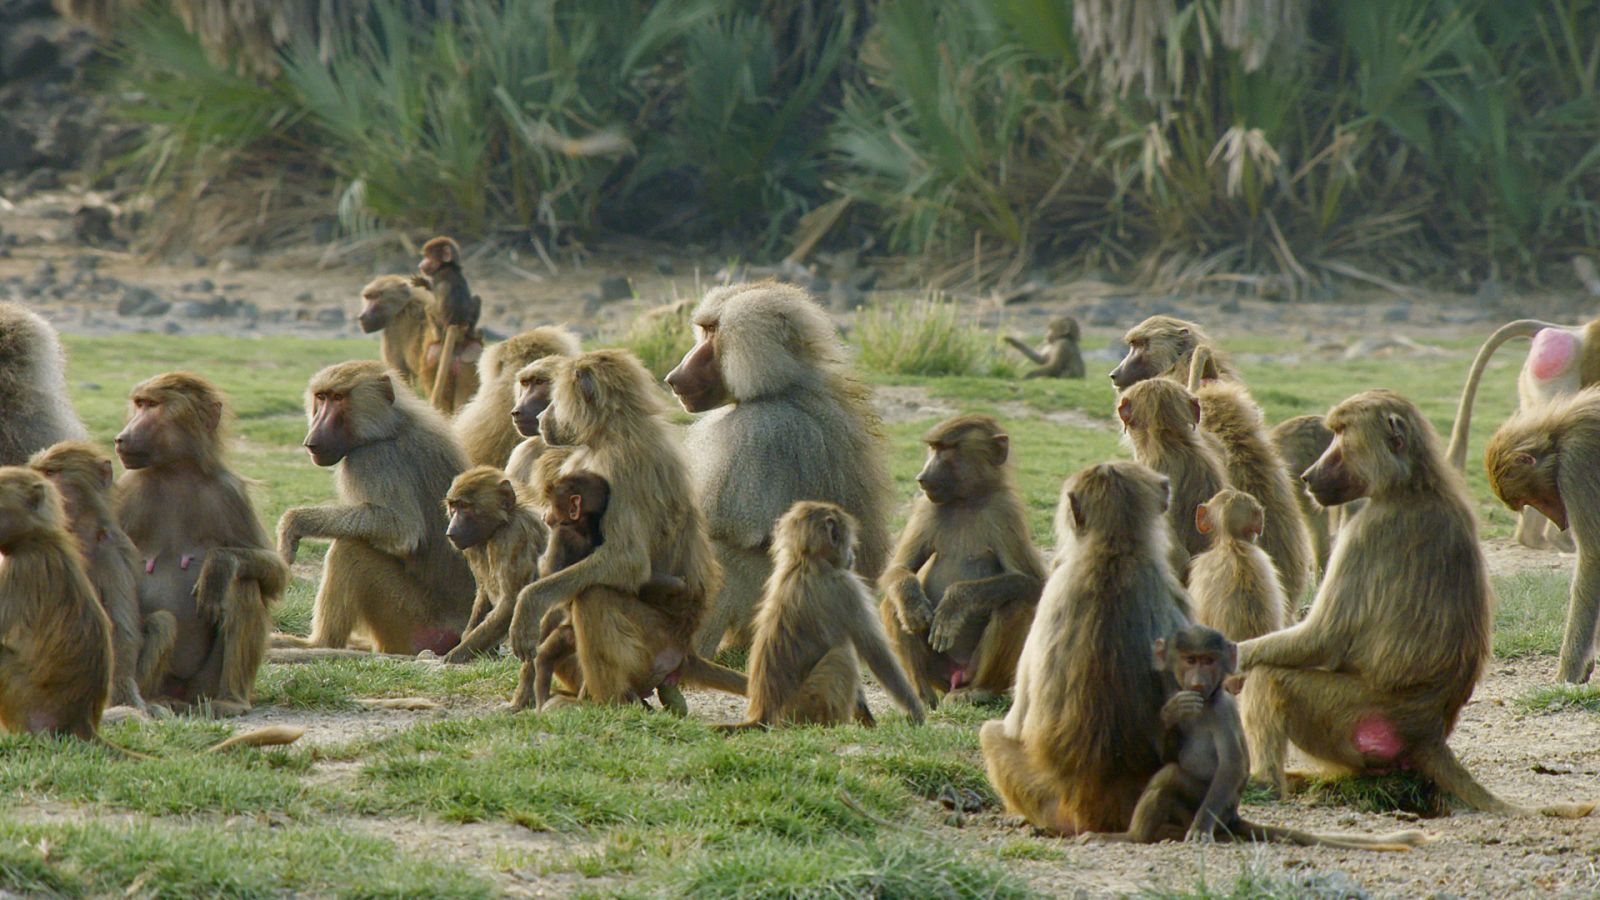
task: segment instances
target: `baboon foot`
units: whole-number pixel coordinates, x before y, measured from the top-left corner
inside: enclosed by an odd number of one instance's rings
[[[986,689],[967,686],[952,690],[944,696],[944,703],[952,706],[973,705],[987,705],[994,704],[1004,701],[1005,694]]]

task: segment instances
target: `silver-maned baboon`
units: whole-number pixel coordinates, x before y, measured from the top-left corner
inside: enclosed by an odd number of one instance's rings
[[[1109,375],[1118,390],[1124,390],[1134,384],[1150,378],[1164,377],[1186,384],[1191,368],[1191,358],[1197,348],[1206,347],[1210,352],[1202,368],[1203,379],[1235,379],[1237,375],[1226,357],[1196,324],[1166,316],[1157,315],[1148,318],[1127,332],[1122,339],[1129,349],[1125,357]]]
[[[0,301],[0,408],[0,465],[23,465],[32,453],[61,441],[85,439],[87,434],[74,409],[66,388],[64,355],[55,329],[40,316],[17,304]]]

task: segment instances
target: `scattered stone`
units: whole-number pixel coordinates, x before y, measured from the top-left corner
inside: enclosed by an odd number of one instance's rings
[[[1382,315],[1382,321],[1388,323],[1399,323],[1409,321],[1411,314],[1411,309],[1409,304],[1398,304],[1384,311]]]
[[[1224,299],[1219,303],[1217,308],[1220,313],[1231,314],[1240,313],[1242,306],[1238,297],[1231,296]]]
[[[675,274],[675,266],[670,258],[663,256],[658,256],[653,259],[653,265],[658,274],[669,276]]]
[[[224,273],[254,268],[257,264],[255,252],[248,245],[234,245],[223,250],[218,256],[217,270]]]
[[[100,266],[102,259],[100,256],[88,253],[83,253],[73,257],[72,264],[74,269],[84,272],[92,272]]]
[[[312,291],[307,290],[299,293],[294,297],[295,302],[308,304],[314,302],[315,298]]]
[[[163,299],[154,291],[148,288],[132,285],[124,287],[123,295],[117,306],[118,314],[124,316],[151,317],[163,315],[171,308],[171,304]]]
[[[73,221],[73,235],[78,242],[91,246],[107,246],[115,243],[116,239],[112,229],[113,214],[111,210],[105,206],[83,205],[75,211]]]
[[[601,304],[632,298],[634,294],[631,282],[626,276],[614,276],[602,279],[599,283],[599,300]]]
[[[34,279],[36,282],[45,283],[54,282],[57,277],[57,271],[55,266],[49,261],[44,261],[35,269]]]
[[[346,313],[342,308],[335,306],[333,307],[326,307],[317,311],[315,315],[315,321],[320,324],[334,326],[343,325],[346,321]]]
[[[223,296],[208,300],[188,300],[180,304],[178,308],[178,315],[183,318],[204,319],[225,317],[231,315],[232,309],[228,300]]]
[[[858,309],[866,304],[866,296],[864,291],[852,284],[843,282],[834,282],[826,295],[833,310],[840,312],[846,312]]]
[[[165,334],[174,335],[182,333],[184,329],[182,325],[176,321],[168,320],[163,323],[163,330]]]

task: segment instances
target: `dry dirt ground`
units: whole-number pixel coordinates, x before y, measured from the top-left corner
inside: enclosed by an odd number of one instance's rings
[[[1436,840],[1408,855],[1291,847],[1094,846],[1048,841],[1059,853],[1007,863],[1045,894],[1101,896],[1159,887],[1188,890],[1201,878],[1225,891],[1245,866],[1265,876],[1296,879],[1306,894],[1319,896],[1600,895],[1600,815],[1576,822],[1539,818],[1511,820],[1464,812],[1428,821],[1292,802],[1250,808],[1260,820],[1313,830],[1378,832],[1420,826]],[[259,259],[245,254],[188,266],[156,264],[124,251],[86,248],[72,241],[75,196],[41,195],[15,205],[0,198],[0,297],[28,301],[64,330],[77,332],[286,333],[319,336],[354,335],[358,288],[373,273],[408,270],[412,262],[395,247],[361,261],[320,267],[321,251],[310,249]],[[1567,799],[1600,799],[1600,715],[1582,712],[1526,714],[1514,702],[1529,690],[1553,682],[1553,657],[1494,664],[1464,714],[1451,744],[1481,780],[1514,802],[1529,804]],[[699,294],[720,265],[651,247],[620,248],[576,266],[571,259],[482,260],[470,270],[475,290],[486,298],[484,325],[505,334],[544,321],[567,321],[588,332],[614,327],[645,306]],[[1422,302],[1377,291],[1337,301],[1292,306],[1248,301],[1207,307],[1202,314],[1213,331],[1281,332],[1304,344],[1323,336],[1346,341],[1374,335],[1482,334],[1486,322],[1531,315],[1572,322],[1589,314],[1592,301],[1565,295],[1507,298],[1489,295]],[[581,840],[508,826],[355,820],[346,824],[390,837],[412,853],[450,857],[491,873],[508,894],[554,896],[597,885],[570,876],[541,874],[534,863],[546,854],[586,850]],[[260,708],[238,723],[242,728],[289,722],[307,727],[306,743],[330,745],[435,718],[480,715],[491,706],[466,702],[430,711],[311,712]],[[1092,340],[1110,341],[1118,328],[1104,318],[1108,308],[1186,311],[1169,300],[1153,301],[1079,284],[1048,288],[1022,310],[979,301],[985,316],[1039,320],[1065,310],[1083,317]],[[924,817],[903,827],[932,831],[943,840],[999,845],[1030,834],[993,810],[968,816],[958,831],[931,802]],[[1528,551],[1501,540],[1485,545],[1496,574],[1532,569],[1570,569],[1573,557]],[[880,404],[890,419],[950,412],[919,390],[884,389]],[[743,701],[715,693],[690,695],[691,715],[711,722],[738,719]],[[586,309],[585,293],[596,291],[601,278],[629,276],[637,298]],[[118,304],[146,288],[171,307],[157,315],[119,315]],[[254,308],[226,318],[200,317],[188,301],[215,304],[220,299]],[[355,764],[322,761],[313,777],[333,782],[357,777]],[[74,810],[44,805],[17,813],[41,819],[78,815]],[[886,710],[889,700],[873,685],[872,704]]]

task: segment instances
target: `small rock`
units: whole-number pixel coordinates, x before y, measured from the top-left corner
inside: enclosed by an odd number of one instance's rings
[[[1396,323],[1405,322],[1409,320],[1411,313],[1410,304],[1399,304],[1391,307],[1383,312],[1382,317],[1382,321],[1388,323]]]
[[[87,272],[91,272],[97,269],[102,261],[101,257],[93,254],[83,253],[73,257],[72,264],[76,270]]]
[[[40,264],[36,269],[34,275],[35,282],[47,283],[56,281],[57,273],[56,267],[51,263],[46,261]]]
[[[674,264],[669,257],[659,256],[653,259],[653,265],[658,274],[670,276],[674,274],[675,270]]]
[[[184,329],[180,323],[170,320],[166,320],[163,325],[163,332],[169,335],[174,335],[182,333]]]
[[[312,291],[307,290],[299,293],[294,297],[295,302],[302,303],[312,303],[315,299],[314,295]]]
[[[1239,313],[1241,309],[1241,301],[1236,297],[1227,297],[1220,302],[1217,308],[1220,313],[1231,314]]]
[[[101,384],[94,382],[80,382],[80,390],[87,391],[98,391],[103,389]]]
[[[184,318],[205,319],[218,318],[231,315],[232,311],[228,299],[221,297],[209,300],[191,300],[183,302],[178,308],[178,315]]]
[[[327,244],[332,242],[338,233],[338,222],[336,217],[326,216],[317,219],[313,225],[313,241],[319,244]]]
[[[112,229],[112,211],[106,207],[85,205],[80,207],[74,212],[73,233],[76,240],[83,244],[91,246],[106,246],[116,241]]]
[[[218,270],[222,272],[236,271],[254,268],[256,264],[256,256],[253,250],[247,245],[234,245],[223,250],[218,256]]]
[[[326,307],[317,311],[315,315],[315,321],[320,324],[335,326],[344,324],[346,320],[346,313],[341,307]]]
[[[613,276],[602,279],[599,283],[599,294],[598,301],[602,304],[632,298],[634,294],[630,280],[623,276]]]
[[[118,315],[126,316],[151,317],[163,315],[171,308],[171,304],[163,299],[151,289],[138,286],[131,285],[124,288],[123,295],[117,306]]]
[[[835,282],[826,295],[832,308],[836,311],[843,312],[855,310],[866,304],[866,293],[852,284],[841,282]]]

